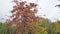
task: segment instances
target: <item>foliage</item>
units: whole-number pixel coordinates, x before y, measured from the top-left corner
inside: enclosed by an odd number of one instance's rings
[[[60,34],[60,21],[56,21],[58,22],[55,22],[55,28],[54,26],[55,30],[54,28],[54,33],[59,34]]]
[[[0,34],[13,34],[13,27],[12,27],[8,29],[5,28],[5,23],[0,23]]]
[[[50,20],[44,19],[40,19],[42,20],[36,21],[34,22],[33,26],[35,30],[34,29],[34,34],[60,34],[60,21],[54,22],[55,23],[48,21]],[[14,30],[15,32],[14,28],[15,30],[15,27],[11,27],[8,29],[6,29],[5,25],[7,24],[5,23],[0,23],[0,34],[15,34]],[[46,20],[47,22],[48,23],[45,22]],[[31,25],[26,25],[29,26],[30,26]],[[30,27],[27,28],[29,29]],[[44,25],[45,24],[47,25]],[[49,24],[49,25],[48,26],[48,24]]]

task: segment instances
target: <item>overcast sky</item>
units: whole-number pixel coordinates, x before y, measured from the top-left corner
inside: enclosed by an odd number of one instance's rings
[[[34,2],[38,4],[39,6],[38,5],[39,9],[39,10],[37,14],[39,16],[40,16],[47,18],[53,21],[56,21],[54,20],[59,19],[60,21],[60,11],[58,10],[60,10],[57,6],[56,8],[55,5],[60,4],[60,1],[56,0],[39,0],[37,1],[39,2],[35,2],[38,0],[29,0],[28,2]],[[13,0],[7,0],[3,1],[5,0],[0,0],[0,21],[4,21],[3,20],[9,17],[6,16],[8,15],[9,16],[11,13],[10,12],[12,8],[13,4],[11,1]],[[40,8],[41,8],[41,9],[40,10]],[[45,15],[46,16],[44,16],[44,15]],[[4,19],[3,19],[3,18],[4,18]],[[1,20],[1,19],[2,19],[2,20]]]

